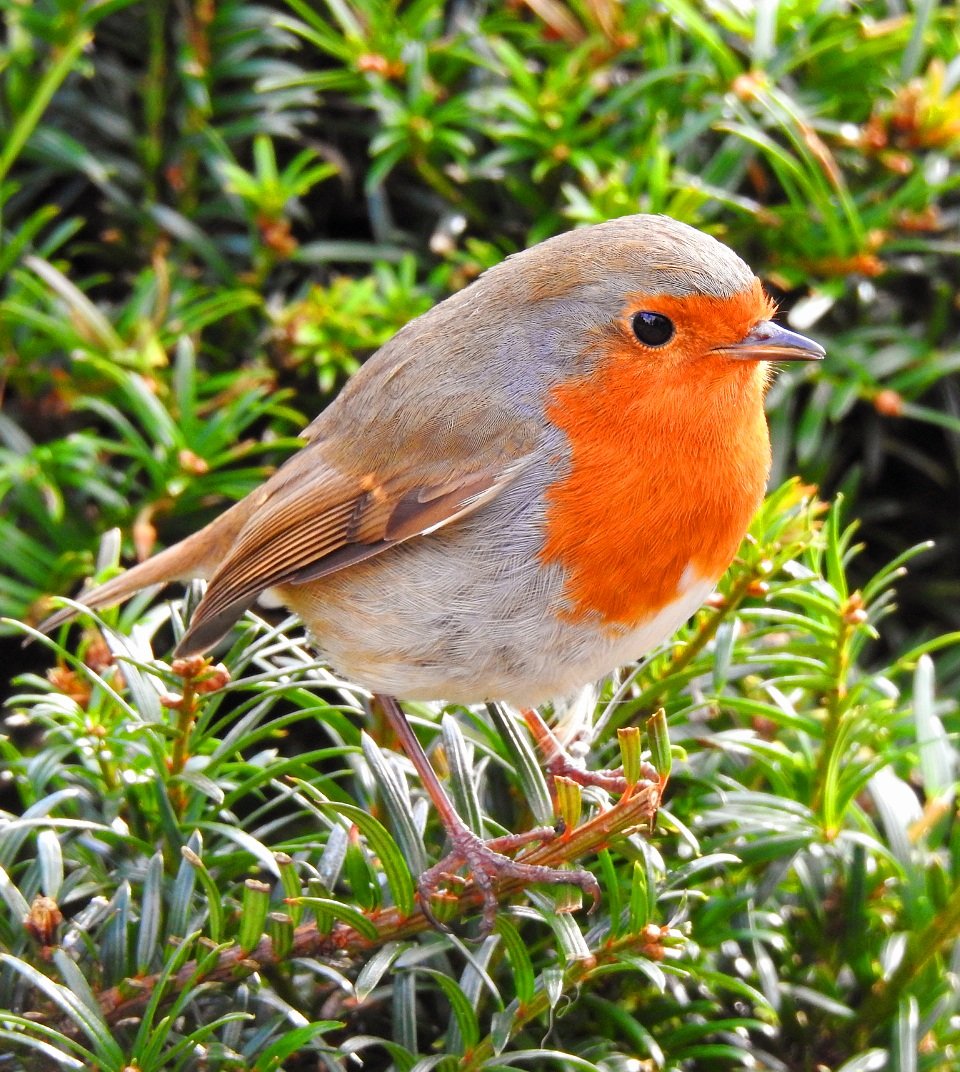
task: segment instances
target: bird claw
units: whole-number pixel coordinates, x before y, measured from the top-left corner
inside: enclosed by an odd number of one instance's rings
[[[599,788],[613,795],[623,796],[630,788],[621,768],[596,771],[587,770],[581,759],[575,758],[561,742],[536,709],[524,708],[521,713],[544,759],[545,769],[553,778],[562,777],[574,782],[584,788]],[[658,781],[660,776],[650,763],[642,763],[640,775],[643,780]]]
[[[463,868],[470,875],[482,901],[482,912],[479,939],[487,937],[493,929],[498,905],[497,886],[504,881],[511,881],[525,886],[538,883],[575,885],[591,896],[593,903],[588,911],[593,912],[600,902],[601,894],[599,883],[591,873],[583,869],[567,870],[515,860],[503,854],[500,849],[516,849],[533,841],[547,841],[558,835],[553,828],[542,828],[518,835],[510,835],[486,842],[465,828],[452,834],[453,850],[419,877],[418,886],[421,910],[432,925],[441,930],[450,929],[436,917],[430,901],[444,888],[457,878],[456,873]]]
[[[562,757],[549,762],[546,766],[547,771],[553,778],[562,777],[574,782],[583,788],[601,788],[612,795],[619,796],[625,795],[629,786],[621,768],[609,770],[592,771],[581,766],[574,760]]]

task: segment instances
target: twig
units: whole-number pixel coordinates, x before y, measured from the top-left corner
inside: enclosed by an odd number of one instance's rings
[[[365,913],[378,931],[375,939],[364,936],[348,924],[337,923],[329,930],[321,933],[316,922],[304,924],[295,930],[292,948],[281,957],[275,953],[271,939],[265,936],[255,948],[245,953],[237,946],[224,951],[202,981],[207,984],[236,982],[252,973],[266,970],[293,957],[349,958],[358,957],[391,941],[409,938],[431,926],[419,907],[412,915],[404,916],[394,906]],[[656,781],[639,782],[608,810],[601,812],[584,824],[532,849],[521,857],[525,863],[555,867],[592,855],[609,845],[612,839],[652,825],[660,801],[661,787]],[[143,1009],[160,980],[159,974],[128,980],[99,994],[100,1008],[109,1023],[137,1016]],[[481,896],[469,882],[461,894],[452,899],[444,915],[446,919],[458,919],[467,915],[481,903]],[[195,980],[197,962],[191,961],[185,965],[170,982],[171,995]],[[501,903],[519,891],[522,883],[507,878],[497,890]],[[59,1024],[59,1030],[70,1033],[71,1024]]]

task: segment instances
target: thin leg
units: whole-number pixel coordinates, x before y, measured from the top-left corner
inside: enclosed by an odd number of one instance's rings
[[[434,770],[424,750],[395,699],[389,696],[377,694],[373,699],[383,713],[399,742],[400,746],[417,771],[422,783],[439,814],[445,829],[466,827],[453,805]]]
[[[521,708],[521,714],[539,750],[544,758],[545,768],[550,775],[566,777],[585,787],[598,787],[617,795],[625,794],[628,787],[621,768],[613,770],[591,771],[585,769],[582,762],[574,758],[561,743],[539,713],[534,708]],[[644,778],[655,781],[659,779],[656,771],[650,764],[644,764],[641,773]]]
[[[395,699],[378,694],[374,698],[394,732],[404,752],[412,763],[439,814],[452,846],[452,851],[420,876],[418,883],[421,910],[436,927],[443,929],[430,908],[430,899],[463,867],[470,873],[483,901],[481,935],[487,935],[494,925],[497,907],[496,886],[500,880],[511,879],[526,883],[573,884],[590,894],[596,906],[600,898],[600,887],[593,875],[583,870],[565,870],[516,862],[498,850],[514,850],[532,841],[545,841],[558,835],[554,829],[546,828],[495,839],[488,843],[473,833],[459,816],[431,765],[427,756]]]

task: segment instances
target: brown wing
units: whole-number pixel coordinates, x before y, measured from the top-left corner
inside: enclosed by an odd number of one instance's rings
[[[213,645],[264,590],[279,584],[305,583],[373,556],[398,543],[448,524],[490,500],[512,481],[524,466],[525,458],[451,478],[441,483],[412,483],[412,474],[402,474],[379,480],[373,475],[354,481],[331,473],[308,446],[261,489],[259,503],[211,578],[208,589],[176,651],[178,657],[201,652]]]

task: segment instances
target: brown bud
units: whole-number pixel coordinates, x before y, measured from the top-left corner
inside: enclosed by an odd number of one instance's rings
[[[142,561],[151,556],[156,544],[157,534],[156,528],[152,521],[153,507],[147,507],[139,513],[132,526],[132,536],[138,561]]]
[[[742,101],[749,101],[761,95],[770,83],[764,71],[752,71],[739,74],[730,86],[735,96]]]
[[[33,939],[44,949],[56,945],[57,931],[63,918],[57,903],[54,899],[43,895],[37,895],[32,902],[28,915],[24,918],[24,926]]]
[[[88,682],[74,671],[62,665],[47,669],[46,675],[48,680],[55,689],[72,699],[79,707],[86,708],[91,696],[91,688]]]
[[[280,257],[290,256],[298,247],[298,243],[291,231],[290,222],[284,218],[271,218],[264,215],[257,218],[257,225],[265,245]]]
[[[904,176],[911,174],[914,168],[914,162],[910,155],[903,152],[889,151],[883,153],[881,157],[881,161],[884,167],[898,175]]]
[[[100,673],[115,664],[114,656],[102,635],[96,634],[90,642],[84,653],[84,663],[95,672]]]
[[[924,233],[935,232],[941,229],[943,225],[942,216],[937,205],[929,205],[918,211],[905,209],[896,215],[896,224],[899,229],[912,233]]]
[[[878,152],[886,148],[889,140],[885,123],[877,116],[872,116],[861,130],[860,137],[860,147],[867,151]]]
[[[190,450],[186,449],[181,449],[178,453],[178,463],[183,470],[194,475],[203,475],[209,471],[209,465],[206,460]]]
[[[358,70],[364,73],[377,74],[389,79],[395,79],[401,77],[405,72],[405,65],[402,61],[396,60],[392,61],[382,55],[374,53],[365,53],[357,57],[356,63]]]
[[[195,684],[196,693],[207,694],[214,692],[226,686],[231,680],[231,675],[223,663],[212,666],[201,674]]]
[[[858,625],[867,621],[868,616],[864,604],[862,594],[856,591],[849,596],[843,609],[843,619],[846,624],[853,625]]]
[[[200,655],[189,656],[189,657],[176,659],[172,662],[171,667],[173,673],[180,677],[187,678],[196,678],[205,669],[208,664],[208,660],[206,656]]]
[[[888,417],[898,417],[902,415],[903,409],[903,398],[898,392],[892,389],[887,388],[881,390],[874,396],[873,403],[876,410],[880,415]]]

